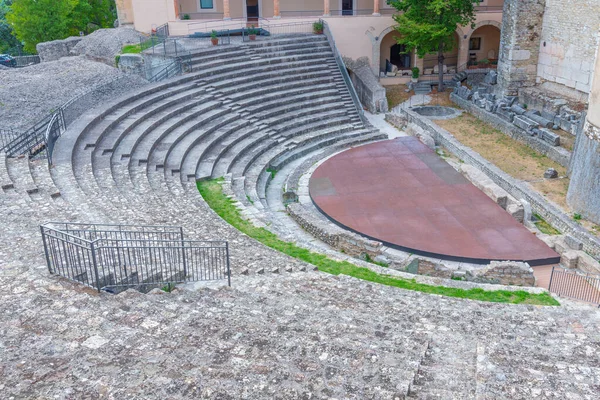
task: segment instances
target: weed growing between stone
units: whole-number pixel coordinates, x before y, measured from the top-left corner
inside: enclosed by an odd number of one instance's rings
[[[534,216],[537,220],[535,223],[536,227],[543,233],[549,235],[559,235],[562,233],[553,227],[538,214],[534,214]]]
[[[556,306],[560,304],[547,293],[539,294],[533,294],[523,291],[487,291],[478,288],[470,290],[428,285],[411,280],[379,274],[369,269],[357,266],[346,261],[339,261],[333,260],[321,254],[315,253],[289,242],[282,241],[274,234],[266,229],[257,227],[248,221],[242,218],[232,199],[224,195],[221,186],[222,178],[213,180],[197,182],[198,188],[205,201],[219,216],[237,229],[267,246],[295,258],[316,266],[321,271],[336,275],[342,274],[375,283],[426,293],[466,299],[503,303],[549,305]]]

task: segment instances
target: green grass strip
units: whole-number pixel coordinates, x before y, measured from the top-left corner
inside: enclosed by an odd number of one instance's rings
[[[532,294],[525,291],[508,291],[504,290],[488,291],[479,288],[465,289],[429,285],[406,279],[379,274],[367,268],[357,266],[346,261],[339,261],[333,260],[321,254],[315,253],[289,242],[282,241],[274,234],[266,229],[257,227],[247,220],[242,218],[232,199],[223,194],[221,183],[223,178],[198,182],[198,188],[204,199],[218,215],[237,229],[267,246],[295,258],[316,266],[321,271],[336,275],[346,275],[367,281],[414,291],[451,297],[491,302],[521,304],[550,305],[554,306],[561,305],[547,293],[537,294]]]
[[[122,48],[121,54],[138,54],[147,49],[159,44],[163,44],[161,40],[156,38],[149,38],[149,39],[138,44],[127,45]]]

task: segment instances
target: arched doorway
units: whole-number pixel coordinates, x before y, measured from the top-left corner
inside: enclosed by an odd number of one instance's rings
[[[500,43],[500,29],[495,25],[486,25],[488,24],[477,27],[471,34],[468,43],[469,48],[468,61],[469,65],[486,64],[496,64],[498,58]]]
[[[409,74],[408,72],[414,65],[414,56],[412,52],[406,52],[406,46],[397,43],[398,32],[392,30],[383,36],[380,41],[380,53],[379,66],[381,72],[388,72],[388,70],[394,66],[400,71],[407,71],[404,73]]]

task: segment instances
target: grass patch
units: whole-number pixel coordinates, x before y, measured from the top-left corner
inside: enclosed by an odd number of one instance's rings
[[[386,92],[386,96],[388,104],[388,109],[390,110],[396,106],[408,100],[414,93],[413,91],[407,92],[405,91],[409,88],[405,85],[395,85],[391,86],[385,86]]]
[[[202,181],[197,183],[198,188],[204,199],[218,215],[237,229],[267,246],[295,258],[316,266],[321,271],[335,275],[341,274],[372,282],[404,289],[459,298],[492,302],[520,304],[559,305],[559,303],[547,293],[539,294],[533,294],[523,291],[486,291],[482,289],[462,289],[428,285],[419,283],[414,280],[405,279],[379,274],[369,269],[357,266],[346,261],[339,261],[333,260],[321,254],[315,253],[291,243],[280,240],[276,235],[265,229],[257,227],[241,217],[239,211],[235,206],[233,200],[224,195],[221,186],[222,178],[214,180]]]
[[[122,47],[121,54],[138,54],[149,48],[161,43],[159,39],[151,38],[147,40],[138,44],[127,45]]]
[[[534,214],[534,216],[537,220],[537,222],[535,222],[536,227],[543,233],[549,235],[559,235],[562,233],[553,227],[538,214]]]

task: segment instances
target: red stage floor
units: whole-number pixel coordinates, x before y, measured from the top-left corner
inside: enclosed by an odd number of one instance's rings
[[[410,136],[396,139],[358,147],[339,154],[326,161],[314,172],[309,184],[311,197],[315,205],[335,223],[392,247],[415,253],[444,259],[480,263],[487,263],[492,260],[528,261],[532,266],[559,263],[559,255],[550,248],[422,143]]]

